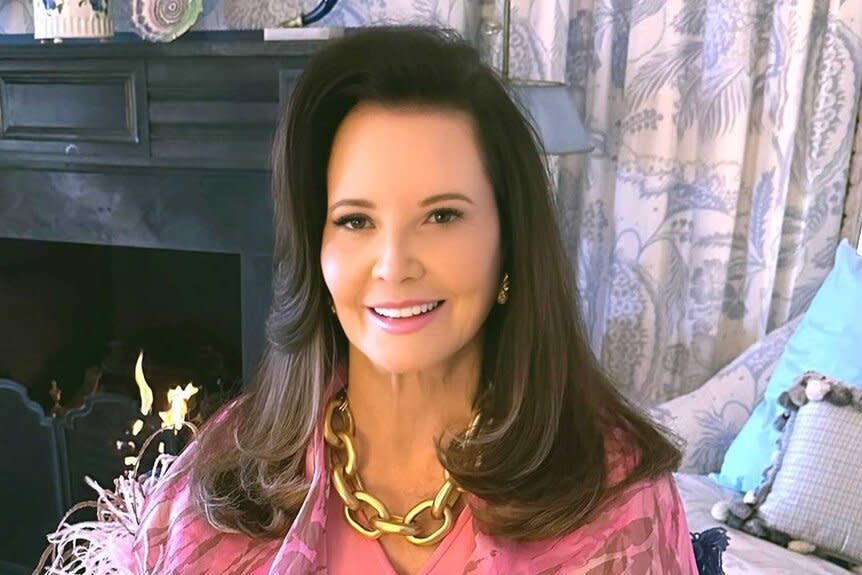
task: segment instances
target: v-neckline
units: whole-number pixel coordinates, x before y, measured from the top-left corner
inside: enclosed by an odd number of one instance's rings
[[[460,533],[464,528],[468,521],[472,518],[469,505],[465,505],[461,512],[459,513],[451,530],[436,547],[431,555],[414,575],[429,575],[458,537]],[[387,566],[391,572],[386,575],[398,575],[387,554],[379,540],[371,540],[375,549],[375,553],[379,554],[379,560]]]
[[[334,528],[343,530],[352,536],[360,538],[373,558],[373,563],[384,571],[376,571],[382,575],[399,575],[379,540],[367,539],[358,534],[350,528],[343,516],[343,504],[333,488],[328,496],[332,499],[328,502],[330,511],[327,515],[327,522],[338,522],[338,526],[329,525],[328,529]],[[453,529],[445,536],[422,566],[414,575],[430,575],[465,529],[472,522],[472,515],[469,505],[465,505],[454,521]],[[333,512],[337,509],[337,513]]]

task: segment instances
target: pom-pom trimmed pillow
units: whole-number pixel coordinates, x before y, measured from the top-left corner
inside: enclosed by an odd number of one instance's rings
[[[781,394],[778,402],[786,409],[775,421],[776,428],[781,432],[777,450],[773,455],[773,462],[763,474],[763,481],[757,489],[748,492],[742,500],[718,503],[712,510],[715,518],[757,536],[765,538],[796,551],[816,554],[842,562],[845,566],[862,565],[862,389],[845,385],[827,376],[814,372],[805,372],[793,387]]]
[[[760,483],[763,469],[769,465],[769,457],[779,436],[770,424],[781,411],[777,401],[781,393],[790,388],[801,373],[812,370],[827,374],[849,385],[862,386],[862,356],[859,352],[859,343],[862,339],[862,258],[845,238],[840,243],[835,253],[834,266],[821,285],[807,310],[803,319],[788,341],[771,376],[762,401],[757,405],[725,454],[720,473],[709,476],[721,485],[743,493],[754,488]]]

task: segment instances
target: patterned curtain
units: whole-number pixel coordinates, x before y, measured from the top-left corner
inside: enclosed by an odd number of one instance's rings
[[[862,71],[862,0],[571,0],[514,0],[514,31],[510,45],[514,77],[565,82],[582,97],[584,116],[596,149],[587,156],[559,158],[557,201],[570,250],[576,260],[581,294],[592,345],[613,377],[629,394],[646,402],[660,401],[694,389],[749,345],[804,310],[830,268],[841,230]],[[499,6],[486,6],[485,19],[493,19]]]
[[[862,228],[862,106],[857,109],[857,115],[854,139],[850,162],[847,193],[844,205],[844,220],[841,232],[841,236],[849,239],[854,245],[858,245]],[[862,97],[860,97],[859,105],[862,105]]]

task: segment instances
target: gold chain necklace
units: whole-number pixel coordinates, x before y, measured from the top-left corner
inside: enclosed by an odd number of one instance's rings
[[[343,391],[327,404],[324,420],[324,439],[329,448],[327,452],[327,461],[330,468],[332,484],[344,504],[344,514],[348,524],[365,537],[378,540],[383,534],[394,534],[403,536],[411,543],[421,546],[433,545],[442,539],[452,528],[454,523],[452,509],[463,491],[444,469],[444,482],[433,499],[426,499],[418,503],[403,517],[390,513],[383,502],[365,491],[358,473],[356,453],[353,442],[355,428],[346,395]],[[433,518],[442,523],[429,534],[423,534],[414,520],[427,509]],[[367,516],[371,527],[367,527],[358,521],[354,515],[364,505],[374,512]],[[467,438],[472,436],[479,419],[478,413],[474,418],[467,432]]]

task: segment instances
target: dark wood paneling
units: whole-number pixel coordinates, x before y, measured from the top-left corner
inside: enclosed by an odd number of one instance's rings
[[[302,70],[295,68],[281,68],[279,71],[279,104],[281,108],[286,108],[296,82]]]
[[[143,61],[108,61],[69,60],[58,62],[0,62],[0,152],[19,153],[24,160],[27,154],[56,155],[66,162],[74,162],[81,158],[99,158],[116,162],[130,156],[144,158],[148,156],[148,128],[146,113],[145,67]]]
[[[249,102],[278,102],[278,59],[264,56],[249,58],[190,58],[148,59],[148,88],[152,101],[226,101]]]
[[[319,48],[322,42],[263,42],[259,31],[248,32],[190,33],[165,46],[142,42],[122,34],[103,44],[40,45],[25,37],[0,38],[0,165],[39,167],[50,165],[97,170],[102,166],[134,166],[198,168],[221,170],[268,170],[272,137],[280,108],[285,105],[307,57]]]
[[[153,101],[149,107],[150,121],[154,124],[189,126],[217,124],[227,126],[230,130],[242,129],[249,125],[256,126],[272,126],[277,122],[278,106],[276,102],[243,102],[221,101],[193,102],[165,101]]]
[[[148,86],[151,106],[150,123],[152,134],[152,163],[158,165],[233,168],[267,169],[273,132],[278,116],[279,90],[278,60],[272,58],[178,58],[148,61]]]

